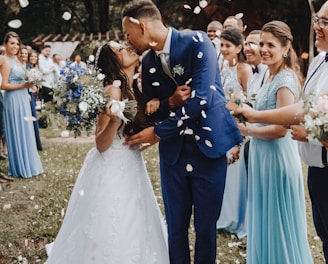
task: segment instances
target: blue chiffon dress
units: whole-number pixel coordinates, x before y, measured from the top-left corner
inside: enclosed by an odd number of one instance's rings
[[[29,178],[43,173],[43,169],[36,145],[33,123],[33,119],[29,100],[28,89],[18,89],[16,90],[6,90],[4,93],[4,110],[3,115],[6,141],[8,153],[8,175],[16,177]],[[9,83],[14,84],[19,84],[24,82],[26,73],[24,67],[18,60],[13,58],[11,60],[12,68],[9,77]]]
[[[240,151],[240,157],[235,163],[228,165],[227,170],[225,187],[221,211],[220,216],[216,224],[216,228],[225,230],[231,233],[236,234],[238,238],[244,238],[247,234],[246,212],[247,204],[247,175],[244,154],[244,144],[242,144]],[[237,78],[237,66],[230,67],[226,65],[221,72],[223,87],[228,100],[229,98],[229,94],[237,90],[243,90]],[[231,149],[226,155],[229,156]]]
[[[297,142],[291,138],[290,131],[284,137],[273,140],[264,140],[253,137],[250,142],[249,153],[248,210],[247,263],[252,264],[275,264],[279,263],[288,264],[309,264],[313,263],[307,238],[307,228],[303,177],[301,163],[298,151]],[[257,110],[276,109],[276,95],[278,90],[282,87],[287,87],[293,94],[297,95],[298,91],[297,82],[293,73],[286,70],[281,70],[274,78],[271,83],[264,84],[257,94],[255,106]],[[264,126],[267,124],[257,124],[257,126]]]

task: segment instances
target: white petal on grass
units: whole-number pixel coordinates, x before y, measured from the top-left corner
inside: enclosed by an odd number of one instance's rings
[[[193,166],[191,164],[187,164],[186,167],[186,171],[188,172],[192,172],[193,170]]]
[[[61,137],[69,137],[69,131],[65,130],[61,132]]]
[[[65,209],[63,207],[61,210],[61,217],[64,218],[65,213]]]
[[[3,209],[4,210],[12,209],[11,208],[11,204],[4,204]]]
[[[205,145],[209,147],[213,147],[212,143],[210,142],[212,141],[206,140],[205,141]]]
[[[35,196],[32,195],[32,197],[31,195],[29,199],[33,201],[35,197]]]
[[[183,120],[179,120],[177,123],[177,127],[181,127],[183,124]]]
[[[161,84],[158,82],[154,82],[153,81],[152,86],[159,86]]]
[[[202,58],[203,56],[203,52],[200,52],[197,54],[197,58]]]
[[[154,73],[156,72],[156,68],[153,67],[149,69],[149,73],[153,74]]]
[[[198,6],[196,6],[193,11],[193,13],[197,15],[201,12],[201,8]]]
[[[38,207],[40,206],[36,205],[35,204],[34,209],[38,210],[40,208]]]

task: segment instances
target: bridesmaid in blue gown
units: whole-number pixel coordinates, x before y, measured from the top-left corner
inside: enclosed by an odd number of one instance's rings
[[[257,124],[253,126],[245,126],[240,124],[241,134],[252,136],[249,149],[248,216],[247,257],[247,264],[275,264],[279,263],[288,264],[309,264],[313,263],[307,238],[307,229],[304,190],[302,169],[296,141],[292,140],[289,130],[285,127],[279,125]],[[272,21],[263,26],[261,35],[260,50],[263,63],[268,65],[270,73],[268,80],[259,91],[256,97],[255,108],[259,110],[273,109],[293,104],[297,99],[302,79],[297,62],[297,58],[292,46],[293,38],[289,28],[285,23],[278,21]]]
[[[33,87],[33,83],[26,83],[25,80],[26,73],[24,68],[18,59],[17,55],[20,49],[21,42],[19,36],[13,32],[9,32],[5,35],[4,42],[4,46],[6,50],[6,62],[1,71],[2,79],[2,89],[5,90],[4,97],[4,114],[3,112],[5,133],[8,152],[8,175],[16,177],[29,178],[43,173],[43,169],[40,158],[37,151],[33,125],[33,119],[31,111],[28,93],[28,89]]]

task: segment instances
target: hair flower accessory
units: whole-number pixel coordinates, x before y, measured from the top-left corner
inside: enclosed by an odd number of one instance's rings
[[[179,65],[176,65],[173,67],[172,72],[174,77],[177,75],[182,76],[184,73],[184,68],[181,64],[177,64]]]

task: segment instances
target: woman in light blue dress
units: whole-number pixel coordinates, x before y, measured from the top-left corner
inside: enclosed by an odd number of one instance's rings
[[[244,144],[240,147],[238,146],[231,149],[227,154],[228,161],[235,155],[232,153],[240,153],[239,159],[230,164],[227,169],[226,183],[220,217],[217,222],[217,229],[222,229],[235,234],[240,238],[246,236],[246,215],[247,193],[247,177],[246,168],[244,160]],[[221,70],[221,79],[225,94],[229,101],[231,94],[237,91],[242,93],[247,91],[247,82],[248,78],[251,73],[251,66],[246,61],[243,52],[243,47],[244,39],[242,34],[238,28],[228,28],[221,33],[221,52],[226,62]]]
[[[4,39],[4,46],[6,50],[6,62],[1,71],[2,77],[2,89],[5,90],[4,95],[4,114],[3,112],[5,133],[8,152],[8,175],[16,177],[29,178],[43,173],[42,165],[37,151],[33,125],[33,119],[30,106],[30,99],[28,93],[28,88],[32,88],[34,84],[25,82],[26,73],[24,68],[16,56],[20,49],[21,42],[19,36],[13,32],[8,32]]]
[[[254,126],[245,126],[240,124],[241,134],[252,136],[249,152],[248,213],[247,260],[248,264],[275,264],[279,263],[288,264],[309,264],[313,263],[307,238],[307,229],[304,190],[302,169],[296,141],[292,140],[289,130],[285,127],[278,125],[258,124]],[[259,110],[273,109],[292,104],[297,100],[302,78],[297,63],[297,58],[291,44],[293,38],[289,28],[285,23],[278,21],[272,21],[263,26],[261,35],[260,50],[263,63],[268,65],[270,75],[267,81],[259,91],[256,97],[255,108]]]

